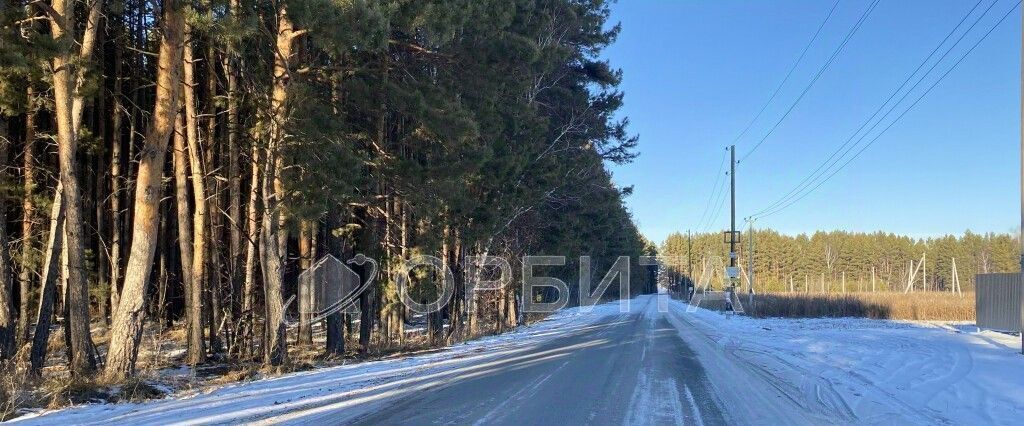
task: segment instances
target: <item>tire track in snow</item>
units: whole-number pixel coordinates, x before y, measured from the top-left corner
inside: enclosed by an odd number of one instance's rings
[[[956,382],[970,371],[970,354],[965,352],[952,359],[934,354],[924,354],[916,359],[913,366],[902,365],[898,368],[879,368],[889,374],[881,376],[891,381],[912,378],[922,378],[920,374],[915,375],[903,374],[902,371],[920,371],[921,364],[943,373],[940,377],[930,378],[926,382],[934,382],[923,389],[935,389],[909,403],[877,385],[875,381],[851,369],[827,369],[812,371],[786,358],[792,357],[813,363],[830,362],[830,358],[811,359],[800,353],[792,354],[737,337],[720,337],[714,334],[714,326],[705,319],[675,314],[690,325],[705,339],[731,358],[745,366],[746,370],[761,378],[763,382],[778,390],[785,398],[804,411],[806,416],[824,424],[847,423],[889,424],[895,420],[917,424],[949,425],[953,423],[926,405],[942,387],[935,388],[935,382],[946,386]],[[880,353],[909,352],[922,352],[922,348],[904,339],[895,339],[893,347],[880,348]],[[835,373],[840,373],[844,378],[836,378]],[[850,403],[849,398],[855,398],[855,403]],[[836,383],[843,385],[842,389],[836,387]],[[925,383],[919,380],[915,386]],[[955,365],[952,369],[947,364]]]
[[[689,387],[689,386],[684,385],[685,393],[686,398],[689,403],[691,408],[691,412],[694,422],[698,426],[704,426],[701,413],[698,405]]]

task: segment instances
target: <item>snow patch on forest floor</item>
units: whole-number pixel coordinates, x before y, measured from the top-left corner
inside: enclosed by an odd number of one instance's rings
[[[957,323],[891,321],[852,318],[828,319],[757,319],[726,315],[702,309],[689,313],[685,302],[671,301],[670,319],[704,362],[732,361],[716,370],[720,377],[732,373],[761,378],[777,396],[790,400],[803,411],[805,422],[837,424],[1018,424],[1024,413],[1024,357],[1020,355],[1020,337],[989,331],[979,331],[972,325]],[[747,398],[725,408],[729,411],[741,411],[739,418],[776,423]],[[714,384],[726,395],[737,384],[718,381]],[[735,392],[738,397],[749,397],[752,391],[749,387]],[[716,367],[705,365],[714,381]],[[694,339],[703,339],[708,345],[693,344]]]
[[[200,392],[184,392],[170,395],[164,399],[137,403],[103,404],[88,404],[57,410],[32,413],[12,420],[19,424],[48,424],[103,425],[112,423],[122,425],[165,424],[279,423],[288,421],[290,412],[301,410],[306,414],[319,409],[329,410],[350,407],[345,413],[346,418],[353,418],[376,408],[387,399],[439,384],[465,374],[494,358],[527,350],[548,340],[585,327],[607,316],[620,314],[619,303],[609,303],[590,308],[573,308],[560,311],[539,322],[505,334],[487,337],[460,344],[432,353],[324,368],[208,389]],[[332,422],[344,421],[337,416],[332,416]]]

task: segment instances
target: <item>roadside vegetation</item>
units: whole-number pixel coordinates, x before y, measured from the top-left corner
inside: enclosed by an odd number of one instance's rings
[[[812,294],[772,293],[756,295],[753,308],[745,306],[749,314],[756,317],[811,318],[820,318],[857,317],[878,319],[937,321],[975,321],[975,300],[973,292],[961,295],[939,292],[917,292],[913,293],[891,292],[866,293],[859,292],[843,294]]]

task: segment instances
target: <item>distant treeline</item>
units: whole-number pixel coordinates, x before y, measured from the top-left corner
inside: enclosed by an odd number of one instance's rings
[[[974,290],[974,274],[1019,271],[1019,248],[1016,236],[1009,234],[979,234],[968,231],[960,236],[949,235],[936,238],[918,239],[890,233],[817,232],[812,235],[802,234],[794,236],[781,234],[773,230],[754,230],[755,248],[754,252],[755,284],[760,290],[789,290],[791,278],[795,288],[802,291],[808,283],[812,291],[820,291],[821,281],[830,291],[841,291],[845,275],[846,291],[870,290],[873,269],[877,291],[905,289],[912,260],[915,269],[926,252],[926,263],[916,275],[916,289],[921,290],[923,275],[930,289],[948,291],[952,284],[952,270],[954,259],[963,291]],[[688,248],[687,234],[673,233],[660,245],[659,255],[666,257],[665,280],[686,281],[690,263],[694,282],[699,280],[704,262],[712,263],[715,256],[728,263],[728,247],[721,233],[692,235],[692,248]],[[749,232],[744,232],[738,251],[738,264],[746,271],[749,259]]]

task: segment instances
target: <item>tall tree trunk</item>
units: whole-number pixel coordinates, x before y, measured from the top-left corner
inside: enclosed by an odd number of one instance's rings
[[[113,97],[113,107],[111,131],[112,135],[110,164],[111,184],[110,208],[112,217],[110,255],[110,271],[111,291],[110,295],[111,313],[111,320],[115,315],[119,301],[120,292],[118,286],[121,280],[121,251],[123,228],[121,211],[122,207],[122,120],[124,107],[122,101],[122,51],[120,43],[115,43]]]
[[[38,307],[30,357],[31,361],[31,371],[38,375],[45,364],[57,290],[58,272],[63,244],[64,232],[63,228],[65,211],[62,197],[63,189],[58,181],[51,210],[49,231],[40,285],[39,307]]]
[[[159,227],[159,233],[160,243],[158,249],[159,256],[157,261],[159,269],[157,295],[157,303],[156,318],[155,322],[160,330],[171,327],[173,324],[167,308],[168,298],[168,288],[170,279],[169,268],[171,268],[169,252],[169,247],[170,233],[168,229],[169,223],[169,210],[165,204],[160,207],[162,212]]]
[[[374,324],[373,301],[375,294],[376,285],[370,285],[359,297],[360,320],[359,329],[359,336],[360,352],[365,355],[369,352],[372,329]],[[357,222],[363,227],[362,236],[358,243],[365,247],[373,247],[376,242],[374,236],[375,231],[372,215],[369,214],[368,207],[358,207],[355,214]],[[368,277],[368,267],[364,266],[358,269],[360,278],[360,282],[364,282]]]
[[[227,110],[228,173],[229,189],[228,212],[230,232],[229,246],[229,266],[230,280],[233,290],[237,290],[240,286],[239,280],[240,276],[242,245],[241,188],[241,171],[239,161],[240,153],[238,135],[239,118],[238,109],[240,104],[239,100],[236,64],[237,58],[233,46],[229,50],[224,61],[227,81]],[[231,13],[236,14],[239,6],[237,0],[231,0]]]
[[[264,163],[264,178],[262,188],[264,211],[262,218],[262,231],[260,237],[260,249],[262,256],[262,263],[265,304],[264,361],[267,365],[277,366],[287,362],[287,353],[283,306],[283,284],[282,261],[277,238],[278,217],[275,213],[277,204],[272,186],[274,181],[275,161],[272,151],[268,150]]]
[[[326,322],[326,353],[336,355],[343,355],[345,351],[344,330],[344,321],[342,312],[335,312],[327,317]]]
[[[179,107],[179,97],[181,89],[181,79],[184,21],[177,0],[163,0],[163,37],[160,43],[157,77],[155,106],[150,128],[141,153],[136,186],[134,218],[131,248],[120,303],[111,330],[111,339],[105,374],[109,380],[121,380],[133,374],[142,332],[149,279],[157,242],[164,159],[168,142]]]
[[[337,312],[327,317],[326,322],[326,354],[343,355],[345,350],[344,331],[344,314],[341,312]],[[332,209],[327,212],[326,218],[325,233],[326,246],[327,253],[336,256],[340,259],[348,259],[345,246],[342,238],[331,234],[329,230],[334,229],[341,225],[341,213],[336,209]]]
[[[227,183],[228,189],[227,210],[228,242],[227,276],[231,299],[225,312],[230,313],[229,324],[234,324],[231,328],[235,334],[231,338],[229,352],[236,352],[233,347],[240,342],[239,335],[244,329],[242,301],[245,297],[242,291],[243,282],[242,235],[243,231],[240,158],[239,142],[238,138],[239,100],[237,73],[237,51],[235,43],[227,43],[221,58],[225,77],[227,82],[226,99],[227,118],[225,131],[227,142],[227,153],[221,152],[227,163]],[[236,18],[240,7],[238,0],[230,0],[228,7],[228,18]]]
[[[286,237],[283,228],[283,209],[279,206],[283,195],[283,185],[280,175],[283,167],[283,157],[280,151],[283,145],[284,127],[289,118],[288,87],[290,76],[289,62],[293,54],[295,39],[305,32],[295,29],[283,4],[277,8],[277,23],[276,52],[274,61],[269,140],[264,161],[263,201],[264,209],[262,231],[260,240],[264,281],[266,323],[264,361],[271,365],[279,365],[287,361],[287,353],[283,315],[283,272]]]
[[[32,270],[33,234],[33,224],[35,213],[35,204],[33,198],[35,194],[35,141],[36,137],[34,97],[33,90],[30,86],[27,91],[28,108],[25,117],[25,134],[22,171],[23,177],[22,224],[22,234],[21,261],[19,277],[20,302],[18,332],[18,338],[22,342],[27,342],[29,337],[29,307],[31,296]]]
[[[299,239],[299,257],[300,267],[302,271],[308,271],[312,263],[312,235],[315,230],[315,226],[312,221],[304,220],[301,224]],[[302,297],[298,304],[300,319],[298,333],[298,343],[303,344],[312,344],[312,329],[310,307],[307,302],[308,298]],[[302,295],[301,290],[298,294]]]
[[[108,157],[105,149],[112,140],[107,122],[107,97],[101,95],[95,99],[93,111],[93,119],[95,123],[95,132],[103,142],[91,157],[93,170],[89,173],[94,198],[90,200],[95,228],[91,234],[95,260],[91,269],[96,271],[97,287],[102,291],[96,301],[101,325],[105,326],[109,325],[108,313],[112,312],[112,308],[108,311],[108,302],[116,287],[109,279],[109,247],[107,243],[107,205],[102,201],[107,199],[105,180],[107,169],[106,161]],[[102,44],[102,33],[98,43]]]
[[[90,201],[95,225],[91,245],[94,249],[94,262],[91,268],[94,272],[97,279],[96,287],[101,291],[96,301],[100,325],[105,326],[109,325],[108,308],[108,302],[115,286],[109,280],[109,248],[106,244],[106,204],[101,201],[106,199],[104,192],[104,178],[107,167],[105,163],[106,154],[101,147],[95,155],[91,155],[93,168],[89,175],[88,183],[92,185],[93,197]],[[104,114],[106,110],[104,98],[100,96],[97,100],[95,110],[101,112],[96,116],[97,125],[97,132],[103,141],[109,141]]]
[[[202,322],[209,314],[209,306],[204,307],[202,301],[206,294],[207,232],[207,208],[204,170],[199,137],[194,71],[194,59],[192,45],[191,30],[187,25],[185,30],[186,40],[183,51],[183,62],[184,86],[183,95],[186,144],[190,168],[194,209],[192,217],[192,256],[190,278],[191,291],[188,304],[190,332],[198,331],[198,337],[190,335],[189,360],[194,363],[204,362],[205,358],[205,348],[203,344]],[[192,320],[199,323],[199,329],[193,329]],[[179,211],[179,220],[184,218]],[[191,316],[198,313],[196,319]],[[211,335],[215,331],[210,327]],[[175,147],[178,147],[176,138]]]
[[[206,242],[207,250],[204,271],[207,281],[205,286],[209,304],[208,314],[209,322],[209,346],[212,353],[219,353],[224,350],[221,339],[223,290],[222,285],[222,274],[218,268],[210,269],[211,264],[223,264],[221,245],[209,242],[221,240],[223,216],[216,213],[222,211],[221,199],[223,194],[220,180],[215,177],[221,175],[216,165],[221,148],[217,142],[217,110],[215,100],[218,89],[213,47],[213,40],[208,38],[206,44],[206,65],[205,69],[206,97],[204,113],[206,126],[205,149],[202,153],[205,186],[209,194],[206,207],[207,217]],[[208,19],[213,20],[212,10],[208,8],[206,12]]]
[[[186,362],[193,365],[205,362],[205,351],[202,320],[201,288],[196,284],[193,264],[195,260],[193,239],[194,235],[193,224],[189,214],[190,210],[188,196],[188,165],[184,119],[180,114],[176,121],[173,148],[173,163],[179,246],[181,270],[181,279],[185,291],[187,348]]]
[[[65,284],[67,314],[65,328],[70,367],[74,374],[83,375],[95,371],[96,363],[90,332],[89,303],[88,288],[84,273],[84,223],[82,215],[82,202],[77,170],[78,125],[81,121],[82,97],[80,93],[81,81],[75,81],[84,71],[74,74],[76,61],[88,60],[84,57],[76,58],[73,53],[74,39],[72,34],[74,9],[68,0],[52,0],[51,6],[56,16],[51,19],[51,34],[61,47],[59,53],[52,59],[54,103],[54,113],[57,130],[57,143],[60,181],[63,186],[65,207],[65,248],[67,252]],[[88,31],[83,39],[82,52],[89,56],[95,40],[95,23],[91,10],[89,22],[94,30]],[[95,1],[92,7],[98,20],[99,1]]]
[[[86,26],[81,43],[81,49],[78,56],[79,64],[73,68],[75,72],[73,78],[70,73],[68,78],[72,78],[73,90],[71,94],[71,111],[72,117],[71,122],[77,138],[77,133],[80,128],[83,115],[85,99],[83,91],[87,67],[83,65],[91,60],[96,46],[99,34],[99,23],[102,13],[104,0],[93,0],[89,5],[89,11],[87,17]],[[67,11],[72,14],[70,19],[64,13],[60,13],[69,24],[74,23],[73,14],[73,5],[67,5]],[[67,36],[73,38],[72,27],[68,25]],[[53,4],[67,0],[55,0]],[[60,39],[55,32],[54,39]],[[51,19],[51,29],[54,23]]]
[[[11,273],[11,262],[6,229],[7,199],[0,194],[0,360],[6,360],[12,357],[16,350],[16,323],[14,317],[13,294],[13,283]],[[7,163],[10,141],[7,131],[7,120],[0,115],[0,182],[6,183],[9,179]]]
[[[404,262],[409,259],[409,223],[408,212],[405,204],[400,198],[396,197],[396,207],[399,212],[400,241],[399,262]],[[402,302],[399,307],[402,330],[401,338],[404,342],[405,336],[405,332],[404,328],[407,320],[408,309]]]
[[[260,230],[259,212],[260,184],[260,148],[254,143],[251,154],[251,174],[246,223],[246,254],[244,276],[244,285],[242,303],[243,329],[241,338],[245,341],[248,349],[252,349],[255,338],[253,335],[255,311],[255,306],[257,247]]]

